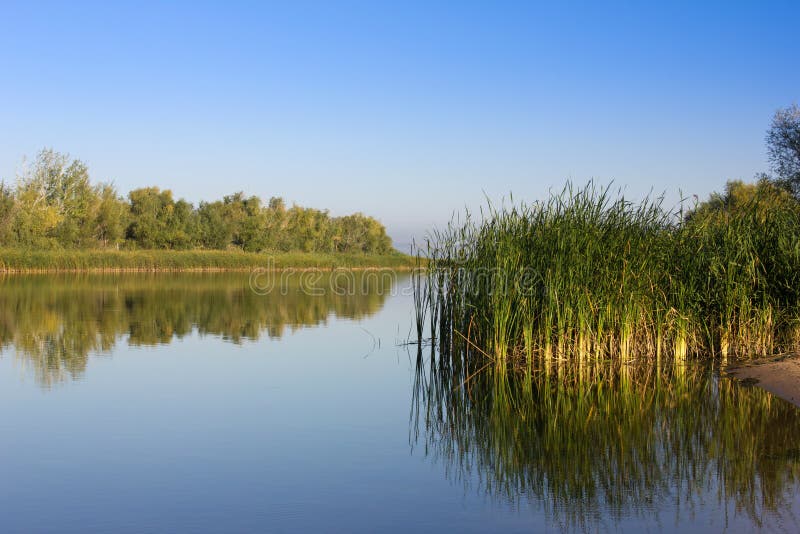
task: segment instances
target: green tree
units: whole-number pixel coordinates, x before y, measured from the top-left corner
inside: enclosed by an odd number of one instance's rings
[[[14,232],[14,221],[17,210],[17,205],[13,190],[3,182],[0,182],[0,246],[8,247],[16,244]]]
[[[769,211],[786,210],[800,213],[800,206],[790,193],[766,177],[762,177],[755,183],[745,183],[739,180],[728,181],[723,193],[712,193],[708,200],[700,203],[686,215],[687,221],[706,221],[725,222],[731,215],[744,210],[752,210],[760,220],[764,220]]]
[[[171,209],[167,209],[167,217],[166,224],[168,230],[165,237],[167,248],[176,249],[188,249],[195,246],[197,233],[197,218],[193,206],[187,201],[180,199],[172,205]]]
[[[264,250],[267,246],[267,216],[259,198],[254,196],[246,197],[241,191],[232,195],[225,196],[222,202],[202,203],[198,211],[199,226],[198,233],[198,240],[203,247],[221,249],[233,246],[246,251],[255,252]]]
[[[157,187],[135,189],[129,193],[130,207],[130,224],[127,230],[127,238],[133,242],[137,247],[146,249],[157,248],[177,249],[190,248],[194,242],[195,221],[192,206],[184,200],[174,201],[170,190],[161,190]]]
[[[268,206],[264,213],[265,219],[265,248],[272,250],[285,250],[284,244],[289,242],[286,238],[288,222],[285,203],[283,199],[279,197],[271,197],[269,201]]]
[[[224,249],[230,244],[233,238],[233,231],[225,216],[225,207],[221,201],[213,202],[201,202],[198,211],[198,222],[197,237],[198,245],[204,248],[213,249]]]
[[[62,215],[57,202],[61,177],[68,163],[68,158],[50,149],[44,149],[38,155],[32,166],[26,168],[18,179],[16,195],[18,206],[17,215],[14,222],[14,231],[17,243],[26,247],[50,248],[57,245],[57,229],[61,223]]]
[[[246,251],[256,252],[264,249],[266,245],[266,218],[259,198],[254,196],[246,198],[241,191],[232,195],[225,196],[223,200],[224,214],[227,223],[231,229],[231,244]]]
[[[58,242],[65,247],[86,247],[94,245],[96,238],[93,225],[99,200],[96,189],[90,183],[87,165],[77,160],[70,163],[53,186],[53,194],[50,202],[54,204],[58,210],[60,215],[59,224],[55,231]]]
[[[260,198],[254,196],[240,200],[241,220],[238,227],[238,232],[235,238],[235,244],[241,246],[243,250],[251,252],[257,252],[262,251],[268,246],[267,225],[267,219],[264,208],[262,206]]]
[[[325,238],[330,221],[330,217],[327,212],[298,206],[294,206],[287,211],[287,220],[285,238],[282,243],[284,250],[300,250],[306,252],[313,252],[324,251],[326,247]]]
[[[788,189],[796,196],[800,197],[800,108],[796,104],[787,108],[778,110],[775,114],[770,128],[767,133],[766,140],[769,160],[773,171],[776,175],[779,182]]]
[[[115,188],[110,184],[100,184],[97,188],[98,203],[95,212],[95,218],[94,222],[95,236],[101,246],[117,248],[124,237],[128,221],[129,209],[124,200],[118,196]]]
[[[183,199],[175,201],[171,191],[152,187],[134,189],[125,201],[110,184],[92,185],[86,164],[50,149],[44,149],[37,156],[33,164],[25,169],[14,191],[0,182],[0,246],[85,248],[126,246],[147,249],[185,249],[196,247],[219,249],[233,247],[252,252],[269,250],[319,252],[360,252],[377,253],[391,251],[391,243],[382,225],[374,219],[360,214],[331,219],[327,211],[293,205],[289,210],[281,197],[271,197],[266,207],[258,196],[247,197],[241,192],[226,196],[221,201],[201,202],[197,209]]]
[[[334,233],[335,251],[342,252],[385,253],[390,252],[392,247],[391,240],[386,233],[385,228],[375,219],[359,213],[347,216],[340,217],[335,220],[336,229]]]
[[[79,160],[71,160],[68,155],[62,154],[50,149],[44,149],[38,155],[32,166],[27,168],[19,180],[17,191],[19,210],[15,226],[18,240],[22,245],[41,246],[88,247],[95,243],[93,223],[99,199],[97,191],[91,184],[87,166]]]

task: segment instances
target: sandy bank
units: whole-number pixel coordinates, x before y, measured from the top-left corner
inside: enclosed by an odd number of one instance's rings
[[[752,383],[793,404],[800,407],[800,355],[792,355],[768,360],[755,362],[727,369],[727,373],[740,380]]]

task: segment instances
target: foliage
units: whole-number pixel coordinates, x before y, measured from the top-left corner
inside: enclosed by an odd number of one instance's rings
[[[0,243],[6,243],[14,241],[14,226],[17,206],[13,190],[4,183],[0,181]]]
[[[757,210],[757,217],[763,221],[768,217],[770,211],[779,210],[788,210],[800,213],[800,205],[786,190],[767,178],[763,177],[755,183],[748,184],[738,180],[727,182],[723,193],[712,193],[708,200],[699,204],[686,215],[687,220],[710,218],[718,219],[722,222],[728,220],[737,213],[753,208]]]
[[[99,246],[104,248],[111,247],[117,247],[124,237],[129,219],[129,209],[125,202],[118,196],[114,187],[109,184],[101,184],[98,190],[98,202],[93,225],[95,229],[95,237]]]
[[[49,149],[40,152],[32,166],[25,169],[14,190],[0,183],[0,246],[45,249],[71,249],[110,248],[183,250],[196,248],[221,250],[232,249],[248,252],[291,252],[387,254],[394,250],[383,226],[373,218],[358,214],[333,218],[325,211],[295,206],[287,209],[283,199],[273,196],[265,207],[260,198],[239,192],[212,202],[203,202],[196,208],[183,199],[174,199],[171,191],[152,186],[131,191],[126,200],[122,199],[111,184],[91,185],[88,168],[84,163]]]
[[[715,195],[686,218],[661,208],[660,201],[646,200],[637,204],[590,185],[577,191],[570,186],[547,201],[490,211],[482,221],[454,225],[432,236],[426,254],[431,258],[426,298],[418,297],[417,303],[432,320],[431,330],[444,344],[467,337],[473,355],[486,354],[502,367],[510,362],[525,369],[538,360],[609,358],[622,360],[674,358],[679,363],[691,355],[754,356],[800,349],[800,220],[797,202],[766,182],[750,186],[732,183],[724,195]]]
[[[127,231],[127,238],[140,248],[151,249],[185,249],[192,248],[195,223],[195,214],[191,205],[183,200],[173,201],[172,192],[168,190],[161,191],[158,187],[150,187],[134,190],[129,193],[130,207],[130,225]]]
[[[769,159],[773,171],[777,176],[779,181],[800,198],[800,108],[796,104],[787,108],[778,110],[775,114],[770,128],[767,133],[766,139]]]

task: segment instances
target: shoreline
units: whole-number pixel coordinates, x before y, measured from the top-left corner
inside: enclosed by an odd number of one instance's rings
[[[157,267],[150,268],[122,267],[58,268],[30,269],[8,269],[0,268],[0,275],[61,274],[104,274],[167,273],[245,273],[257,270],[264,272],[283,272],[287,271],[306,272],[317,271],[330,272],[338,270],[343,271],[382,271],[386,270],[400,272],[413,272],[414,267],[402,265],[394,266],[389,265],[383,266],[349,266],[345,265],[327,266],[286,266],[281,267],[262,267],[258,266],[234,267]]]
[[[775,358],[759,360],[730,367],[725,370],[726,375],[733,377],[747,386],[757,386],[790,403],[800,409],[800,354],[793,353]]]
[[[388,269],[398,271],[412,271],[417,265],[415,258],[401,253],[391,254],[308,253],[304,252],[254,253],[232,250],[150,250],[128,251],[106,250],[71,250],[45,251],[14,249],[0,249],[0,275],[74,273],[147,273],[160,272],[169,273],[192,272],[249,272],[257,269],[265,271],[314,270],[332,271],[338,269],[355,271]]]

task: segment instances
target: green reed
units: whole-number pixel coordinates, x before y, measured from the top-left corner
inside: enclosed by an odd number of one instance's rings
[[[489,206],[477,221],[470,216],[432,234],[423,255],[427,256],[426,289],[417,291],[418,316],[431,317],[431,335],[441,347],[453,347],[460,355],[488,360],[496,367],[557,369],[566,363],[605,359],[627,362],[645,359],[680,362],[693,357],[751,357],[796,350],[800,344],[800,220],[796,207],[766,208],[771,199],[759,195],[734,211],[685,217],[682,212],[663,209],[661,198],[632,202],[592,184],[580,190],[570,185],[545,201],[499,208]]]

